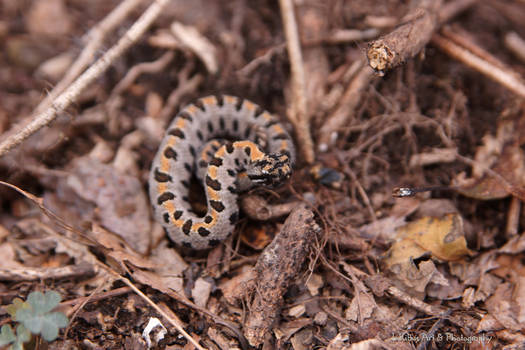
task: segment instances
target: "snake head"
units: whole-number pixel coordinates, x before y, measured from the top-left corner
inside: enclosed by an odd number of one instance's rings
[[[291,163],[289,155],[285,153],[278,154],[267,154],[261,159],[253,162],[249,168],[246,171],[248,177],[253,183],[257,185],[274,186],[279,184],[286,180],[290,177],[292,170]]]

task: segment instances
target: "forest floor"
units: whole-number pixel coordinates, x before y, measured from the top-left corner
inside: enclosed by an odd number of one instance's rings
[[[25,349],[144,349],[148,347],[163,349],[516,349],[525,347],[525,212],[520,204],[525,198],[525,1],[521,0],[386,0],[325,0],[281,1],[131,0],[3,0],[0,6],[0,321],[0,346],[25,343]],[[242,195],[242,214],[234,234],[209,251],[185,251],[170,241],[153,217],[147,194],[150,166],[169,122],[181,108],[202,96],[225,94],[253,101],[280,118],[297,143],[297,163],[290,181],[275,189],[259,188]],[[203,204],[198,185],[189,198],[196,208]],[[67,326],[61,322],[54,310],[68,316]]]

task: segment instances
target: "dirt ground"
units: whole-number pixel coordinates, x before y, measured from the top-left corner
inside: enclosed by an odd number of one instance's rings
[[[31,349],[375,349],[525,349],[525,216],[521,204],[525,197],[525,0],[386,0],[279,0],[191,0],[3,0],[0,4],[0,222],[0,345]],[[279,117],[296,142],[297,160],[291,179],[277,188],[260,187],[240,195],[241,216],[232,235],[211,250],[195,251],[176,246],[153,217],[147,191],[151,163],[170,121],[182,107],[203,96],[226,94],[250,100]],[[38,328],[27,326],[18,310],[36,305],[24,302],[33,291],[57,291],[61,297],[38,314]],[[202,188],[195,180],[188,197],[196,213],[206,211]],[[67,315],[69,322],[65,327],[49,314],[53,310]],[[58,337],[46,342],[45,326],[59,331]],[[23,323],[28,337],[10,332]]]

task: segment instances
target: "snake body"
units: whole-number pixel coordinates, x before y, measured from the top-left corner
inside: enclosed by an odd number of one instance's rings
[[[156,220],[160,222],[169,236],[175,243],[194,249],[206,249],[214,246],[231,234],[238,218],[239,210],[237,202],[238,193],[254,185],[275,185],[289,178],[295,158],[294,146],[291,138],[277,118],[250,101],[232,96],[208,96],[184,107],[173,120],[169,126],[152,164],[149,181],[149,192]],[[203,184],[207,203],[207,212],[202,218],[194,213],[188,199],[190,181],[193,175]]]

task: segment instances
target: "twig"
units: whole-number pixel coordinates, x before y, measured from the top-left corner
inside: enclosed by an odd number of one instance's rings
[[[283,44],[279,44],[279,45],[272,47],[265,52],[262,56],[257,57],[243,67],[237,71],[237,74],[244,76],[248,76],[260,65],[265,64],[269,64],[274,56],[280,54],[286,46]]]
[[[129,293],[132,289],[129,287],[122,287],[114,289],[99,293],[93,293],[88,296],[80,297],[73,299],[61,302],[59,306],[73,306],[76,308],[80,305],[85,305],[86,302],[91,303],[110,298],[118,296]]]
[[[407,294],[394,286],[390,286],[387,290],[388,294],[398,301],[410,306],[419,311],[434,316],[440,316],[448,320],[452,323],[460,327],[465,327],[473,331],[477,328],[479,321],[472,317],[466,314],[452,315],[448,315],[450,311],[446,309],[426,303]]]
[[[335,45],[343,43],[353,42],[365,40],[370,40],[376,38],[380,33],[379,29],[373,28],[361,30],[353,29],[340,29],[336,30],[329,34],[321,38],[313,40],[309,40],[303,41],[303,46],[311,46],[323,44],[330,44]]]
[[[292,107],[289,116],[290,120],[294,125],[295,130],[300,150],[306,163],[311,164],[314,160],[314,155],[313,142],[309,128],[309,116],[307,112],[305,75],[302,56],[292,0],[280,0],[279,2],[287,44],[287,49],[290,60],[291,70]]]
[[[326,151],[334,138],[335,133],[353,117],[354,111],[361,100],[361,97],[366,88],[374,76],[374,72],[369,66],[365,65],[363,60],[360,70],[349,84],[340,101],[338,108],[329,116],[327,118],[320,130],[319,141],[319,150],[323,152]]]
[[[393,27],[398,24],[399,19],[397,17],[391,16],[385,15],[387,16],[381,16],[367,15],[364,20],[364,25],[369,26],[373,28],[380,29],[390,28]]]
[[[109,276],[105,276],[107,277],[104,282],[99,284],[87,297],[82,298],[83,300],[70,309],[70,312],[68,312],[68,316],[71,315],[68,325],[64,333],[64,338],[67,339],[68,334],[71,328],[72,323],[80,312],[85,306],[86,304],[90,302],[95,295],[99,295],[100,291],[104,288],[107,287],[115,281],[111,280],[111,282]],[[131,289],[128,287],[124,287],[129,291]],[[64,306],[66,304],[61,303],[60,306]]]
[[[90,264],[79,264],[75,265],[69,265],[61,267],[51,268],[26,267],[18,268],[0,269],[0,280],[5,281],[17,281],[15,282],[27,281],[42,280],[51,278],[55,279],[74,278],[90,276],[94,275],[96,271]]]
[[[451,19],[460,13],[464,11],[478,2],[480,0],[455,0],[447,3],[443,5],[439,11],[439,22],[442,23],[448,22]]]
[[[377,40],[370,43],[367,53],[370,67],[382,74],[385,70],[389,70],[399,65],[418,54],[426,45],[430,40],[438,25],[438,12],[443,0],[422,0],[418,6],[410,11],[404,18],[407,18],[406,23],[400,26],[393,31]]]
[[[173,22],[170,28],[173,35],[182,45],[197,56],[203,63],[209,73],[213,75],[217,72],[218,68],[217,50],[213,43],[198,31],[196,27],[184,25],[178,22]]]
[[[58,114],[62,112],[71,105],[86,88],[109,68],[111,64],[133,45],[144,33],[162,11],[162,10],[169,0],[155,0],[143,14],[114,46],[110,49],[88,69],[66,90],[58,96],[51,106],[42,113],[34,117],[31,122],[13,135],[9,137],[0,144],[0,157],[4,155],[24,141],[27,138],[54,120]]]
[[[398,301],[411,307],[423,313],[437,317],[441,317],[460,327],[465,327],[473,331],[477,329],[479,321],[472,317],[466,314],[450,315],[450,310],[444,307],[426,303],[408,294],[394,286],[391,283],[388,279],[380,275],[375,275],[365,278],[366,285],[372,290],[375,295],[380,297],[386,294]]]
[[[504,86],[521,97],[525,97],[525,85],[522,79],[516,73],[492,64],[450,40],[438,34],[434,34],[432,38],[432,43],[449,55],[483,74],[488,77]],[[485,54],[491,56],[487,51]],[[498,60],[494,56],[493,60]],[[480,47],[479,50],[483,50]]]
[[[426,152],[415,154],[410,157],[409,166],[410,168],[427,166],[428,165],[439,163],[450,163],[456,161],[457,148],[452,147],[450,148],[435,148],[428,152]]]
[[[491,54],[487,51],[480,47],[471,37],[470,33],[466,32],[459,26],[446,26],[441,29],[440,33],[445,39],[449,39],[456,44],[465,49],[474,55],[485,61],[489,64],[508,71],[509,72],[513,71],[508,66],[496,57]]]
[[[371,203],[369,198],[366,192],[359,181],[357,177],[348,164],[348,162],[344,162],[344,160],[339,157],[340,160],[343,160],[342,165],[343,163],[344,171],[352,180],[351,183],[352,183],[356,186],[361,197],[366,206],[370,216],[373,222],[377,222],[377,217]]]
[[[518,233],[518,229],[519,225],[521,209],[521,200],[513,195],[508,209],[506,228],[505,231],[506,236],[510,238]]]
[[[525,40],[518,35],[518,34],[514,32],[511,32],[506,34],[504,40],[505,46],[517,56],[521,61],[525,63]]]
[[[177,74],[177,78],[178,84],[176,89],[172,91],[168,97],[164,106],[159,114],[158,118],[165,126],[173,116],[173,114],[180,101],[180,98],[185,95],[195,91],[204,79],[201,74],[197,74],[189,79],[189,77],[194,68],[194,61],[190,60]]]
[[[144,0],[124,0],[114,9],[107,16],[88,32],[85,39],[89,40],[87,44],[82,51],[76,60],[66,73],[60,82],[50,91],[46,97],[35,109],[35,113],[39,113],[48,108],[52,101],[72,83],[90,63],[94,59],[95,55],[102,45],[104,41],[105,36],[124,20],[129,13],[136,7],[141,4]]]
[[[141,74],[148,73],[154,73],[164,69],[173,59],[175,55],[173,51],[168,51],[155,61],[151,62],[144,62],[136,65],[131,68],[115,87],[111,93],[111,95],[115,95],[120,94],[132,84]]]
[[[198,74],[189,79],[185,84],[181,85],[176,89],[168,96],[167,101],[164,106],[159,116],[159,119],[167,122],[173,115],[173,113],[180,101],[181,97],[194,91],[195,91],[202,82],[204,78],[202,75]]]

